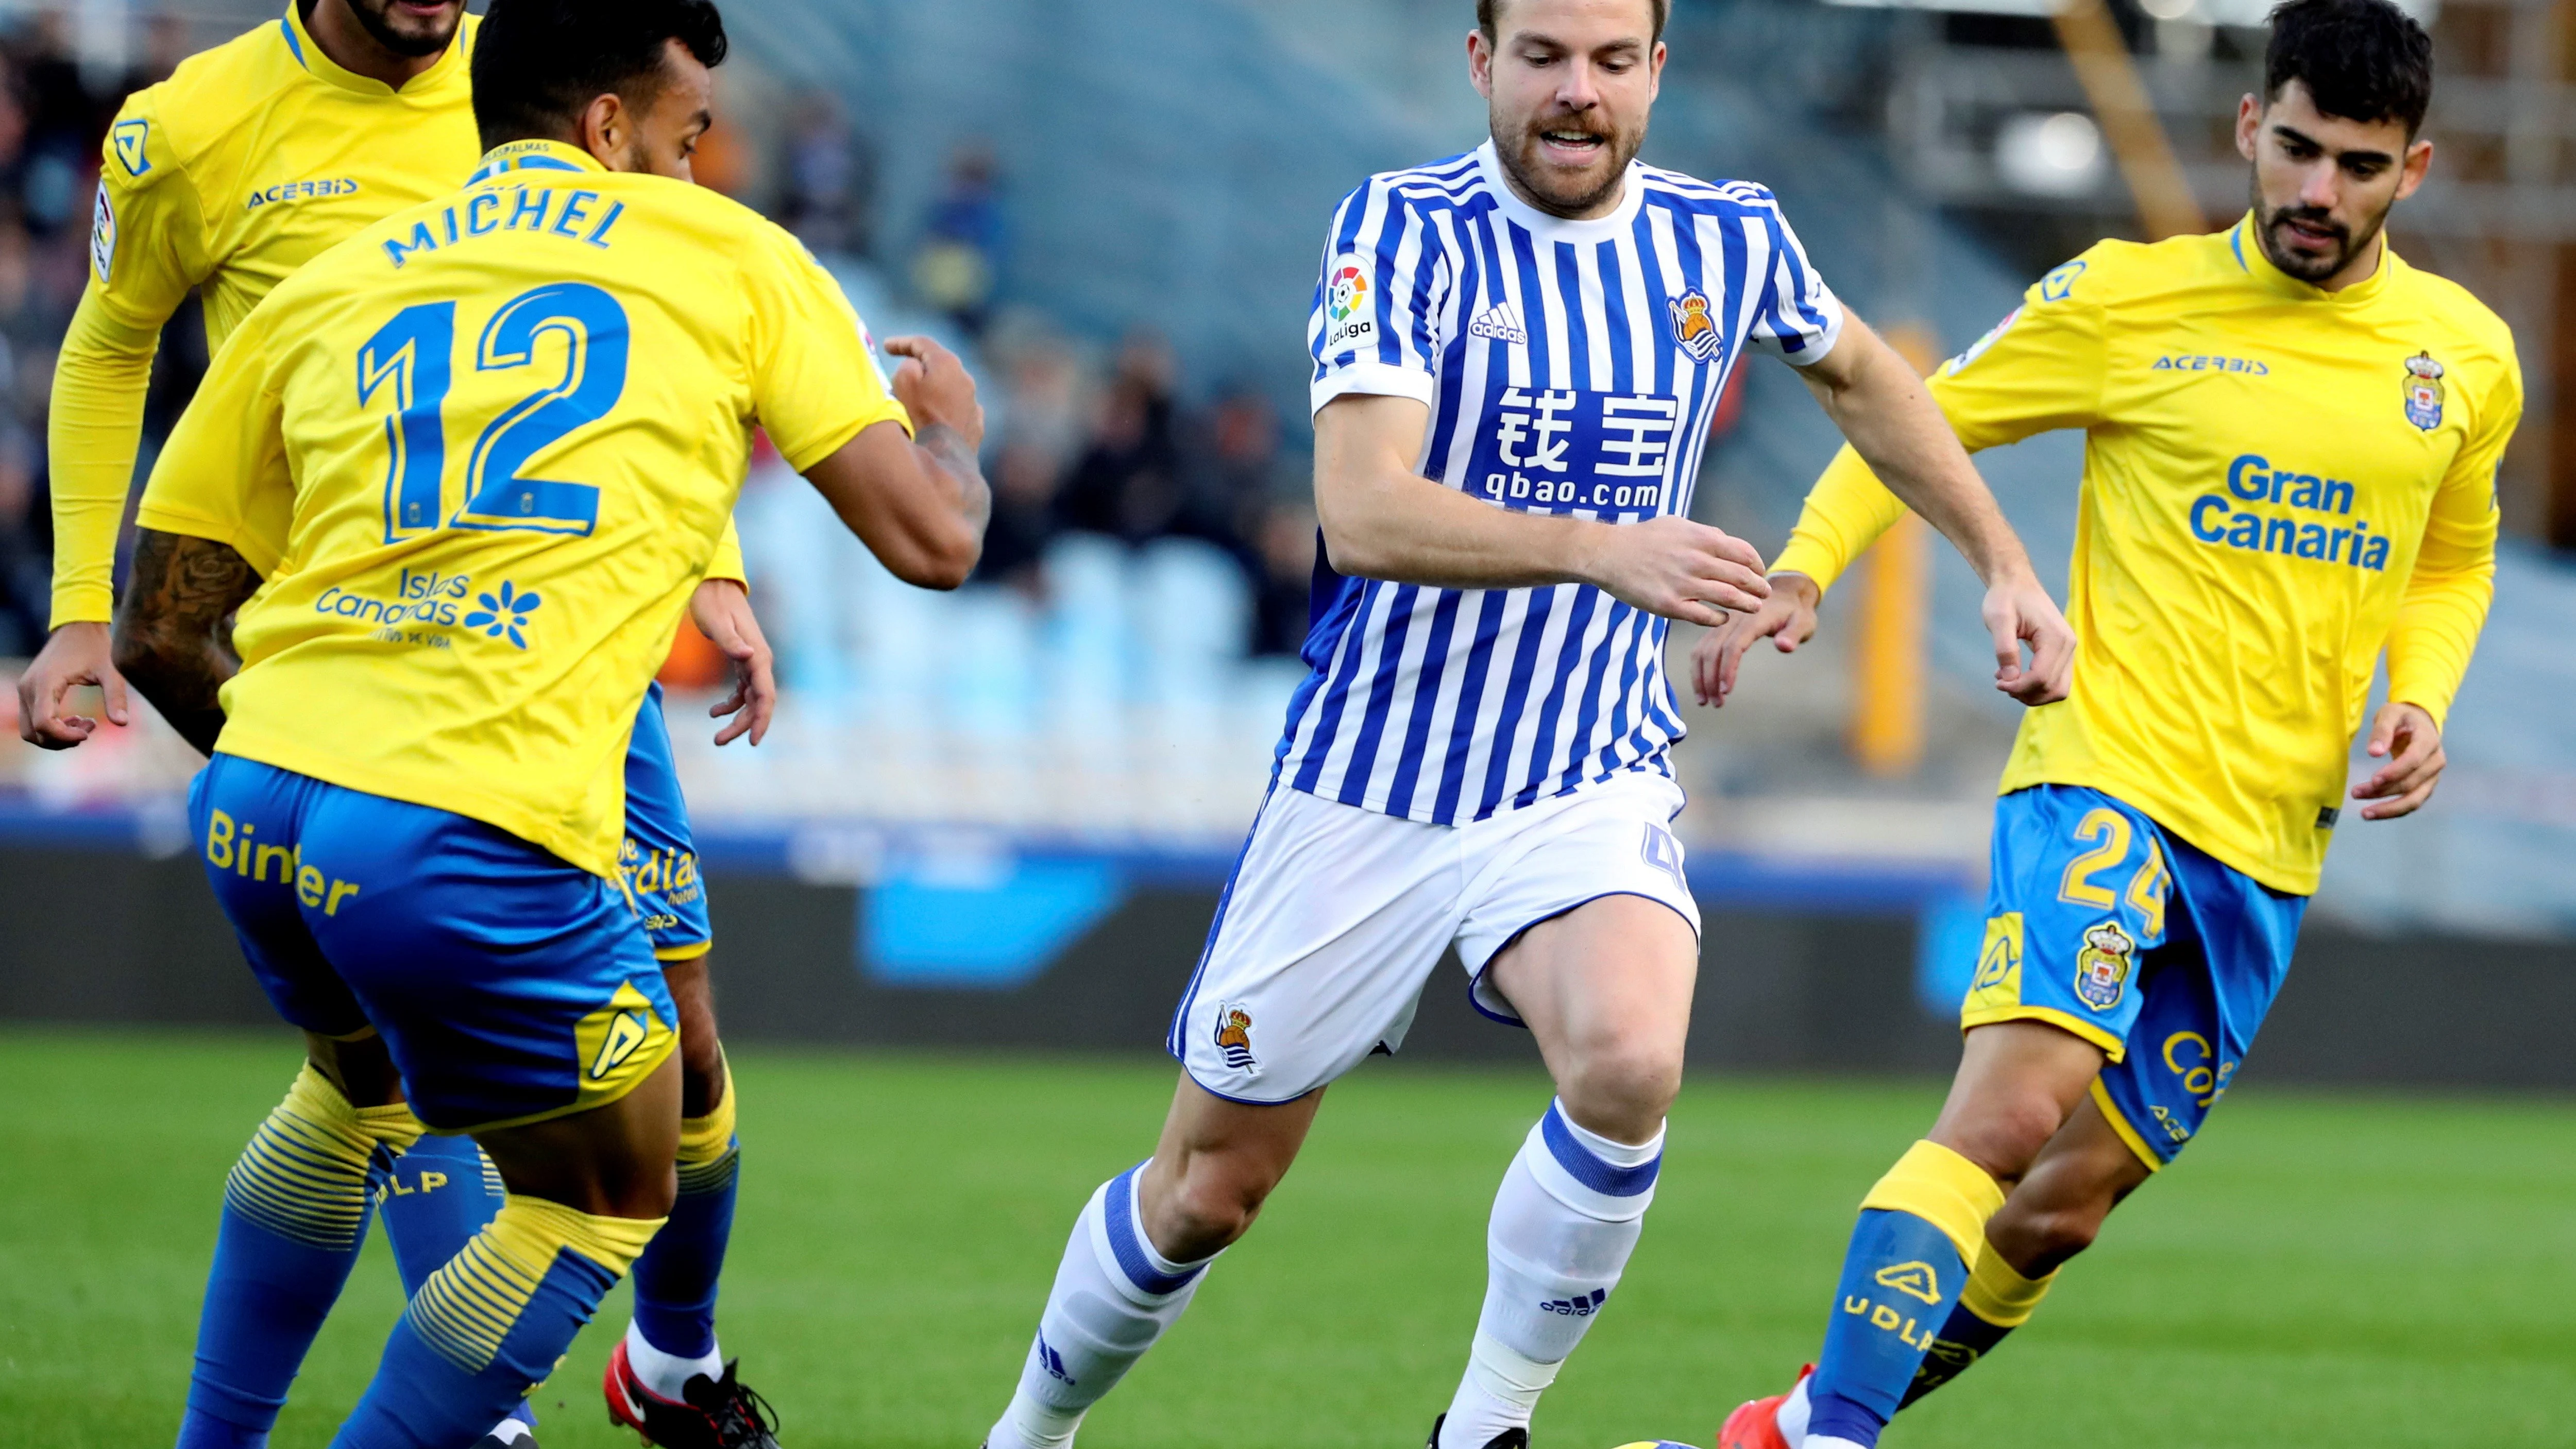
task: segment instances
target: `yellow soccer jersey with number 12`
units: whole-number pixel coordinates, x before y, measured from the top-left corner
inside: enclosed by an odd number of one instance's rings
[[[2046,782],[2094,787],[2130,803],[2212,856],[2278,891],[2312,894],[2342,804],[2349,750],[2384,645],[2394,697],[2445,718],[2492,597],[2496,469],[2521,412],[2521,382],[2508,328],[2461,286],[2412,268],[2388,248],[2373,277],[2331,294],[2282,274],[2265,259],[2248,220],[2230,231],[2145,245],[2108,241],[2047,275],[1994,331],[1935,375],[1930,388],[1966,446],[1977,450],[2063,427],[2089,432],[2066,613],[2080,640],[2070,700],[2028,712],[2001,784],[2006,792]],[[1807,573],[1825,586],[1903,510],[1847,447],[1819,481],[1776,569]]]
[[[788,233],[716,193],[662,177],[609,173],[577,148],[534,140],[499,148],[460,194],[388,217],[285,280],[236,330],[156,465],[139,514],[144,527],[228,542],[268,577],[237,620],[242,672],[224,688],[221,751],[363,791],[483,819],[604,877],[614,878],[624,808],[622,764],[643,692],[722,536],[747,465],[750,427],[763,425],[792,467],[807,468],[874,423],[910,424],[873,364],[860,323],[835,283]]]

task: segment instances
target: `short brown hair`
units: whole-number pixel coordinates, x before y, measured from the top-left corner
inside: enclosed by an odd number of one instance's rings
[[[1501,0],[1478,0],[1477,7],[1478,25],[1490,45],[1498,40],[1497,13],[1501,7]],[[1670,0],[1651,0],[1653,23],[1652,40],[1659,41],[1666,27],[1670,8]]]

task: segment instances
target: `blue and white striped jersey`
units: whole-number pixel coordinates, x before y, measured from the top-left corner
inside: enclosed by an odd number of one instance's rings
[[[1748,183],[1711,183],[1632,163],[1616,213],[1576,222],[1541,214],[1510,191],[1489,144],[1466,156],[1373,177],[1340,206],[1309,327],[1315,410],[1347,392],[1415,397],[1432,409],[1420,472],[1500,507],[1622,523],[1687,512],[1722,381],[1747,346],[1811,364],[1835,345],[1844,313],[1806,259],[1771,193]],[[1302,653],[1312,672],[1293,698],[1278,755],[1280,784],[1363,808],[1444,825],[1486,818],[1633,768],[1671,773],[1666,752],[1685,732],[1662,665],[1667,624],[1584,584],[1472,592],[1340,577],[1319,569],[1314,624]]]

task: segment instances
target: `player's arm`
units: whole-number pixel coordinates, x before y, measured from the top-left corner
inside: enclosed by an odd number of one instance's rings
[[[230,640],[229,618],[259,588],[260,576],[235,548],[212,540],[146,528],[140,529],[130,582],[118,612],[114,634],[113,663],[174,729],[202,754],[211,755],[225,722],[219,690],[240,668]]]
[[[962,585],[978,561],[992,502],[977,459],[985,424],[974,381],[954,354],[927,337],[888,338],[885,351],[904,359],[892,378],[892,390],[913,425],[908,433],[900,420],[877,421],[801,471],[848,527],[900,579],[920,587],[947,590]]]
[[[137,512],[139,535],[132,577],[118,611],[113,639],[114,664],[192,746],[211,755],[224,725],[219,690],[241,667],[232,646],[230,619],[286,555],[295,489],[286,458],[281,397],[269,378],[269,343],[277,328],[283,291],[252,312],[221,349],[157,459]]]
[[[2088,276],[2090,254],[2051,273],[1996,328],[1922,384],[1961,446],[1969,453],[2054,429],[2089,427],[2103,416],[2105,318],[2098,269]],[[1694,680],[1702,703],[1719,706],[1734,687],[1743,654],[1757,641],[1770,638],[1779,653],[1791,653],[1813,635],[1820,599],[1845,569],[1906,513],[1908,504],[1875,473],[1854,440],[1841,448],[1811,489],[1790,540],[1773,563],[1774,592],[1765,607],[1704,638],[1694,650]]]
[[[1832,351],[1798,372],[1885,490],[1948,537],[1987,587],[1982,612],[1997,657],[1996,687],[2032,707],[2065,699],[2074,653],[2074,634],[2035,574],[2025,550],[1971,462],[1964,447],[1917,371],[1855,316]],[[2027,642],[2034,657],[2025,669],[2020,650]]]
[[[2493,596],[2497,526],[2495,469],[2520,417],[2521,389],[2517,372],[2508,366],[2493,395],[2481,405],[2477,434],[2458,456],[2434,498],[2423,539],[2386,644],[2390,697],[2373,718],[2366,754],[2388,762],[2350,791],[2366,820],[2395,819],[2412,813],[2429,801],[2448,762],[2441,738],[2450,706],[2465,675]]]
[[[1429,420],[1428,406],[1413,397],[1351,392],[1332,399],[1316,416],[1315,488],[1318,514],[1331,567],[1344,574],[1445,588],[1501,588],[1589,583],[1635,606],[1664,617],[1714,625],[1728,608],[1753,609],[1767,591],[1757,551],[1718,529],[1673,516],[1625,526],[1512,511],[1433,482],[1415,471]]]
[[[101,687],[109,722],[127,723],[125,685],[111,664],[109,633],[116,548],[138,450],[143,411],[160,330],[202,273],[202,224],[193,187],[140,102],[119,120],[122,128],[143,121],[142,139],[107,145],[93,221],[90,277],[55,364],[48,420],[48,464],[55,537],[51,636],[19,680],[21,737],[45,749],[71,748],[92,736],[99,723],[67,711],[68,692],[85,684]]]

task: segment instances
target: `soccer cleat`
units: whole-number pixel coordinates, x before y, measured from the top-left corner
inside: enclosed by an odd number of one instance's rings
[[[1777,1424],[1778,1412],[1790,1396],[1786,1393],[1743,1403],[1727,1417],[1717,1434],[1717,1449],[1790,1449]],[[1797,1381],[1802,1382],[1813,1373],[1812,1365],[1801,1368]]]
[[[1483,1449],[1528,1449],[1529,1434],[1526,1428],[1516,1426],[1496,1435],[1485,1445]],[[1446,1418],[1445,1412],[1436,1418],[1425,1449],[1440,1449],[1440,1434]]]
[[[726,1363],[721,1380],[695,1374],[684,1383],[682,1400],[667,1399],[648,1388],[632,1370],[623,1341],[613,1347],[603,1385],[611,1422],[635,1430],[646,1444],[666,1449],[777,1449],[775,1413],[760,1395],[741,1384],[737,1376],[738,1360]]]
[[[532,1427],[520,1419],[512,1418],[504,1420],[477,1442],[475,1449],[539,1449]]]

